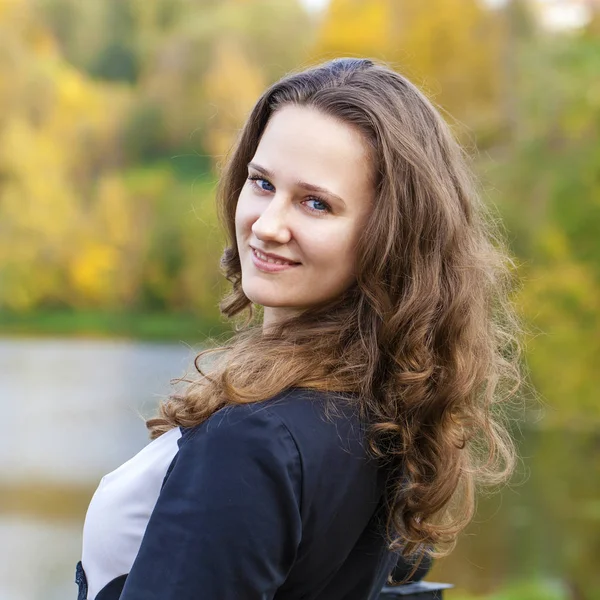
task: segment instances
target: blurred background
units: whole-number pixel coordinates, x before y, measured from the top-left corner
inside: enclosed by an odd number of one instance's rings
[[[429,579],[454,583],[450,599],[599,599],[600,587],[600,1],[585,0],[0,0],[0,409],[0,599],[5,600],[62,600],[75,597],[74,568],[81,551],[81,530],[87,505],[101,477],[135,454],[148,440],[141,416],[150,414],[174,377],[183,375],[198,348],[229,330],[216,307],[224,286],[217,268],[224,241],[215,219],[214,192],[220,164],[245,117],[264,88],[287,72],[337,55],[383,58],[419,85],[437,104],[474,160],[484,196],[503,222],[523,286],[514,297],[531,332],[525,348],[530,376],[543,401],[527,410],[515,432],[523,460],[514,484],[479,503],[477,516],[451,556],[436,563]]]

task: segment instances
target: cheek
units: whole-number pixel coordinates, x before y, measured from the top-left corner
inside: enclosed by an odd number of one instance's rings
[[[332,229],[315,227],[304,235],[302,245],[311,263],[318,267],[331,273],[335,272],[343,277],[354,271],[356,252],[357,233],[351,227],[340,227]]]
[[[252,224],[256,219],[256,215],[253,214],[252,205],[243,189],[239,197],[236,209],[235,218],[236,237],[238,240],[247,237],[250,233]]]

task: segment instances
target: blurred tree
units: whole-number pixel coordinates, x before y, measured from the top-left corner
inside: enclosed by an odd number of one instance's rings
[[[140,99],[131,107],[122,131],[122,137],[123,149],[129,163],[133,164],[150,162],[164,156],[168,145],[169,132],[165,119],[165,112],[157,103],[147,99]]]
[[[597,401],[600,378],[596,368],[600,354],[600,287],[593,272],[583,264],[573,259],[569,245],[563,233],[559,229],[551,228],[539,235],[539,241],[543,246],[535,264],[523,270],[524,286],[519,299],[524,312],[532,326],[533,337],[528,345],[528,359],[533,380],[545,403],[545,424],[550,425],[566,425],[586,429],[600,419],[600,408]]]
[[[217,308],[221,277],[218,266],[223,246],[222,236],[216,225],[216,207],[214,201],[214,182],[203,178],[192,185],[177,184],[168,171],[153,168],[135,171],[127,176],[127,186],[137,199],[145,198],[147,209],[147,220],[144,229],[148,234],[145,242],[146,246],[139,262],[140,276],[140,293],[137,306],[151,309],[197,311],[209,321],[216,322],[219,317]]]
[[[520,114],[518,134],[512,147],[497,165],[492,179],[496,190],[493,195],[502,210],[507,227],[514,237],[513,246],[523,261],[522,273],[524,286],[519,298],[525,315],[533,327],[534,336],[529,345],[529,360],[534,383],[549,404],[546,422],[586,426],[600,420],[600,407],[597,402],[600,374],[596,367],[600,353],[600,148],[599,137],[600,128],[600,37],[585,33],[560,36],[539,34],[522,47],[519,53],[518,97]]]
[[[88,208],[93,201],[93,178],[101,172],[118,164],[118,133],[120,118],[128,101],[128,95],[118,88],[102,88],[62,61],[53,38],[40,22],[29,3],[16,1],[0,13],[0,63],[10,85],[0,85],[0,217],[1,228],[0,243],[0,306],[21,310],[44,304],[62,305],[71,304],[73,291],[65,269],[82,241],[82,228]]]
[[[325,17],[320,26],[314,51],[319,56],[333,57],[342,55],[363,56],[370,56],[380,58],[384,60],[391,60],[391,54],[395,49],[396,40],[392,36],[393,27],[394,9],[392,2],[385,0],[330,0]]]
[[[447,114],[467,125],[477,135],[480,146],[493,144],[504,128],[500,107],[503,101],[502,78],[498,76],[502,68],[503,46],[506,35],[506,23],[501,12],[489,9],[480,0],[423,0],[416,2],[409,0],[332,0],[321,27],[313,53],[315,61],[340,55],[371,56],[387,62],[421,86]],[[457,133],[461,136],[465,132],[459,126]]]
[[[97,79],[138,83],[135,89],[138,100],[132,108],[124,135],[124,144],[130,161],[146,160],[183,151],[199,151],[206,154],[205,138],[207,122],[212,118],[211,108],[206,106],[207,91],[201,83],[206,77],[215,56],[220,56],[225,38],[244,59],[244,68],[250,69],[249,79],[260,70],[264,81],[271,81],[300,63],[312,41],[313,28],[308,16],[298,1],[256,0],[249,2],[242,0],[112,0],[82,3],[78,0],[34,0],[34,5],[54,34],[68,61]]]
[[[307,15],[296,0],[283,3],[272,0],[257,0],[250,2],[239,0],[212,1],[208,0],[175,3],[165,26],[160,26],[160,2],[151,9],[146,4],[136,3],[137,20],[144,25],[140,40],[140,52],[143,57],[138,93],[140,106],[133,109],[131,120],[138,123],[142,114],[153,113],[154,117],[163,127],[160,138],[152,141],[153,149],[138,148],[142,156],[156,154],[156,147],[160,145],[164,154],[183,151],[208,155],[215,142],[214,107],[215,93],[228,105],[240,103],[236,98],[224,97],[209,86],[230,87],[233,96],[242,96],[247,107],[248,98],[256,99],[262,87],[301,63],[313,38],[313,29]],[[225,80],[231,81],[232,73],[241,78],[236,87],[219,81],[220,75],[215,66],[218,60]],[[245,112],[235,109],[236,127],[241,125]]]
[[[136,29],[136,25],[130,3],[122,0],[105,0],[103,6],[105,13],[104,19],[107,35],[102,46],[89,63],[89,71],[92,76],[101,79],[133,82],[137,79],[138,71],[138,49],[136,45],[136,38],[132,36]]]
[[[214,57],[203,81],[205,106],[213,113],[208,122],[205,137],[205,145],[211,156],[218,161],[222,160],[232,144],[247,115],[265,87],[261,72],[249,62],[239,46],[232,39],[223,39],[216,45]]]
[[[16,1],[0,13],[0,64],[6,77],[0,83],[0,307],[24,311],[45,306],[68,306],[79,309],[158,308],[180,310],[201,310],[217,320],[218,266],[222,241],[215,227],[212,187],[193,180],[176,181],[174,168],[132,169],[131,161],[156,159],[176,143],[177,136],[189,136],[190,127],[172,128],[181,114],[179,100],[190,102],[212,97],[224,111],[205,128],[212,142],[234,133],[262,85],[262,76],[235,41],[226,47],[213,34],[205,36],[207,55],[201,61],[203,69],[181,73],[175,69],[162,71],[171,81],[156,79],[158,89],[166,85],[167,95],[147,93],[152,87],[107,84],[107,73],[98,73],[95,80],[62,59],[61,48],[77,47],[80,23],[67,8],[82,12],[83,19],[100,14],[67,0],[49,0],[44,9],[55,11],[50,19],[64,39],[57,41],[43,21],[47,14],[34,4]],[[172,28],[185,28],[191,9],[189,2],[153,4],[151,8],[139,2],[130,1],[126,15],[93,40],[99,57],[112,39],[125,38],[140,23],[148,27],[131,38],[144,40],[142,56],[149,60],[160,55],[149,48],[151,39],[160,48],[173,33]],[[195,2],[216,13],[223,8],[218,2]],[[213,53],[223,74],[210,70]],[[195,107],[197,116],[207,114],[205,105]],[[116,10],[114,3],[105,3],[104,10]],[[107,27],[101,18],[96,33]],[[186,50],[183,63],[195,55]],[[242,82],[244,93],[240,96],[236,83]],[[171,95],[179,85],[181,97]],[[196,90],[189,100],[185,95],[190,89]],[[130,102],[137,92],[138,102]]]
[[[420,0],[332,0],[322,24],[314,51],[315,60],[342,55],[375,57],[386,61],[424,88],[445,111],[474,130],[481,143],[491,144],[503,126],[501,119],[502,79],[497,77],[502,65],[503,40],[506,34],[504,20],[499,12],[491,10],[477,0]]]

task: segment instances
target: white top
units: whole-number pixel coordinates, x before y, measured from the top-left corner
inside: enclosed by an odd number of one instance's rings
[[[179,449],[177,441],[181,436],[180,428],[174,428],[152,441],[133,457],[115,470],[103,477],[89,505],[83,529],[82,565],[88,581],[88,600],[94,600],[99,591],[115,578],[129,573],[139,550],[151,514],[157,501],[166,472]]]

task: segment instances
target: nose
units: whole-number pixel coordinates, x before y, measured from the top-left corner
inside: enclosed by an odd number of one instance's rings
[[[262,241],[267,242],[271,241],[280,244],[285,244],[289,242],[292,236],[291,233],[289,220],[290,216],[289,211],[290,207],[289,204],[283,196],[279,197],[276,194],[267,205],[258,218],[253,224],[251,228],[254,235]]]

